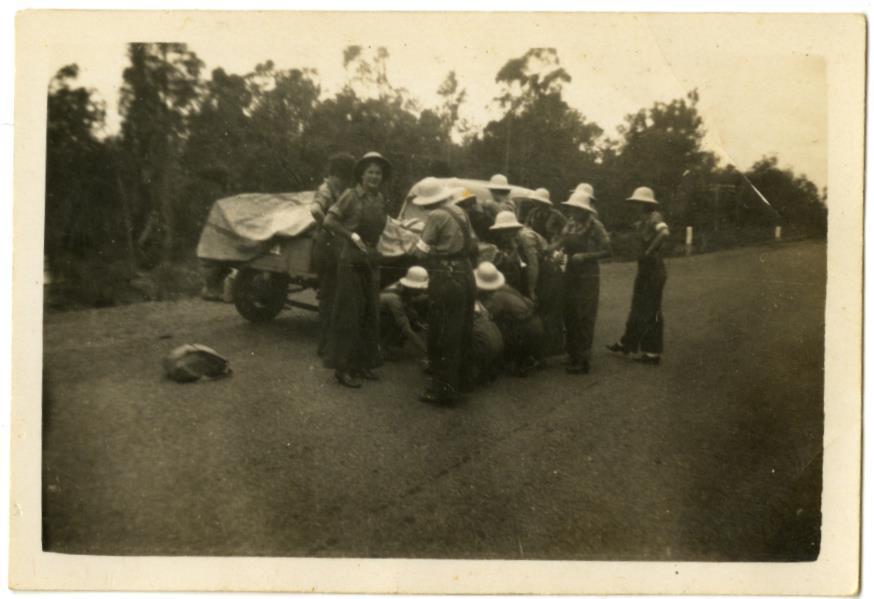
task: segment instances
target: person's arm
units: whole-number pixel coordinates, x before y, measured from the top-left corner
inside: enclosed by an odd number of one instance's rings
[[[432,210],[428,214],[422,234],[414,249],[414,255],[420,259],[429,257],[432,252],[432,246],[437,244],[439,240],[441,231],[445,223],[445,219],[450,216],[442,211],[436,211]]]
[[[396,324],[406,339],[410,341],[421,353],[427,354],[427,348],[421,337],[413,330],[409,319],[404,308],[401,298],[394,294],[385,294],[382,300],[388,308]]]
[[[539,254],[535,240],[526,237],[522,237],[521,244],[524,256],[527,266],[526,273],[528,285],[528,295],[532,300],[536,300],[536,287],[539,275]]]
[[[656,234],[644,253],[644,257],[649,257],[661,247],[671,234],[666,223],[659,221],[655,225]]]
[[[342,219],[345,214],[350,210],[350,204],[356,200],[351,193],[346,193],[332,206],[324,220],[324,226],[333,234],[343,238],[347,239],[363,252],[367,254],[367,246],[356,232],[351,231],[344,226]]]
[[[610,256],[612,252],[608,234],[603,226],[596,220],[592,225],[592,236],[596,245],[596,249],[586,252],[580,252],[573,255],[572,259],[578,262],[593,260],[599,260]]]

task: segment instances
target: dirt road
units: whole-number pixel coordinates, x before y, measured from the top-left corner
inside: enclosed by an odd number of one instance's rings
[[[44,538],[46,550],[101,554],[231,555],[684,560],[789,560],[814,558],[818,550],[821,478],[825,244],[795,242],[668,261],[669,277],[665,294],[666,352],[662,367],[643,366],[609,354],[603,347],[620,336],[628,309],[635,264],[605,264],[593,373],[570,377],[556,364],[526,379],[503,378],[454,409],[441,409],[415,401],[424,381],[415,360],[385,365],[382,380],[355,391],[339,387],[315,357],[316,315],[293,309],[265,327],[246,323],[230,305],[189,301],[47,315],[45,323]],[[208,344],[230,358],[235,376],[216,382],[181,385],[161,379],[160,359],[170,348],[189,341]]]

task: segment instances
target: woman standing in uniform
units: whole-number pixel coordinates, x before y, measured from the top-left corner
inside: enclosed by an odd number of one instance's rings
[[[347,190],[329,210],[324,222],[325,226],[341,244],[339,253],[335,292],[331,312],[326,349],[326,366],[334,368],[337,381],[342,385],[354,388],[361,387],[360,379],[375,380],[379,377],[371,370],[381,365],[379,346],[379,281],[377,244],[385,226],[387,217],[385,202],[379,186],[391,176],[391,164],[378,152],[368,152],[355,164],[354,175],[357,185]]]
[[[611,250],[608,233],[597,217],[597,212],[591,203],[592,195],[583,189],[574,193],[563,205],[568,207],[570,217],[555,245],[561,253],[565,269],[563,287],[564,320],[566,333],[566,349],[569,357],[567,371],[571,374],[586,374],[590,371],[591,351],[599,299],[600,277],[599,260],[610,255]]]
[[[470,375],[475,287],[471,261],[475,248],[471,226],[465,211],[454,203],[455,189],[449,188],[435,181],[420,185],[420,193],[412,202],[429,210],[425,226],[416,248],[417,254],[425,260],[429,274],[428,297],[428,355],[432,378],[431,386],[419,397],[421,401],[448,405],[459,399],[461,389],[471,384]]]
[[[627,201],[635,203],[639,208],[641,217],[636,226],[641,244],[641,252],[638,262],[638,270],[634,284],[632,303],[624,334],[619,342],[607,347],[611,351],[624,354],[642,352],[634,361],[651,365],[658,365],[663,348],[663,330],[664,324],[661,309],[662,295],[667,276],[661,253],[662,246],[670,233],[662,215],[657,210],[659,205],[654,196],[653,190],[647,187],[638,187]]]

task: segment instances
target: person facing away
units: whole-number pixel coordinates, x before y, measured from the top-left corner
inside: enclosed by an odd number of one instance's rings
[[[503,367],[504,342],[501,332],[490,314],[480,300],[475,301],[472,332],[472,371],[471,375],[474,383],[479,384],[486,384],[494,381],[500,373]]]
[[[325,226],[340,243],[335,293],[332,303],[325,357],[325,365],[335,369],[335,377],[341,385],[354,388],[361,387],[361,379],[376,380],[379,376],[372,370],[381,365],[379,346],[379,314],[378,301],[379,287],[378,253],[376,247],[387,220],[385,201],[379,187],[391,176],[391,163],[377,152],[369,152],[356,162],[354,173],[356,185],[345,192],[329,210],[325,219]]]
[[[570,217],[553,247],[562,255],[561,261],[564,265],[563,298],[563,309],[565,329],[565,340],[567,355],[567,372],[571,374],[587,374],[591,367],[591,353],[599,301],[600,281],[599,261],[611,254],[609,237],[604,227],[597,218],[597,211],[592,205],[592,194],[585,190],[575,192],[563,205],[567,208]]]
[[[381,344],[384,356],[388,359],[397,359],[405,342],[409,342],[423,355],[427,354],[427,346],[424,336],[427,326],[427,293],[429,278],[426,269],[420,266],[411,266],[405,276],[380,292],[380,314]]]
[[[639,219],[635,225],[640,246],[637,274],[634,283],[631,307],[624,333],[620,341],[608,346],[609,351],[625,354],[643,352],[634,360],[641,363],[655,366],[659,365],[663,348],[664,319],[662,313],[662,297],[667,275],[662,255],[662,248],[670,233],[668,226],[658,209],[659,205],[651,188],[647,187],[638,187],[626,201],[637,207]]]
[[[474,244],[470,223],[464,211],[454,203],[455,190],[434,181],[425,180],[419,187],[419,195],[413,199],[414,204],[425,208],[428,212],[421,238],[416,247],[417,256],[426,262],[429,274],[428,297],[428,356],[432,379],[429,386],[419,399],[428,403],[450,404],[460,399],[461,388],[470,385],[469,367],[475,290],[470,258],[474,255]]]
[[[338,252],[341,244],[323,224],[328,211],[354,182],[355,159],[350,153],[336,153],[329,158],[327,176],[316,191],[313,203],[309,206],[311,213],[317,224],[313,239],[312,254],[313,268],[318,277],[318,295],[320,326],[320,335],[318,349],[318,355],[323,357],[327,343],[328,323],[330,319],[332,303],[336,286]]]
[[[505,349],[504,353],[505,363],[516,376],[524,376],[533,369],[542,366],[544,338],[545,334],[542,321],[535,310],[533,301],[523,295],[517,290],[506,284],[503,274],[491,262],[483,262],[476,269],[475,276],[478,297],[501,331]]]

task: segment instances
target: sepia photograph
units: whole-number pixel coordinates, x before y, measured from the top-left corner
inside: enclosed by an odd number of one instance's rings
[[[307,577],[344,559],[370,568],[368,583],[313,583],[313,590],[404,592],[535,592],[499,576],[483,587],[446,582],[467,567],[540,572],[543,592],[768,592],[853,593],[858,587],[862,203],[866,21],[862,15],[525,13],[35,12],[18,13],[18,70],[16,124],[15,325],[18,358],[12,425],[32,435],[13,444],[13,496],[25,497],[27,527],[13,516],[12,584],[49,589],[48,574],[16,566],[16,550],[54,560],[129,558],[264,558],[246,564],[293,564],[297,582],[225,582],[234,590],[308,590]],[[80,570],[62,588],[145,590],[148,571],[108,581]],[[549,570],[593,562],[616,588],[550,580]],[[734,565],[750,567],[724,587],[697,573]],[[215,589],[228,572],[197,584],[162,577],[158,589]],[[407,566],[440,568],[436,583],[415,587]]]

